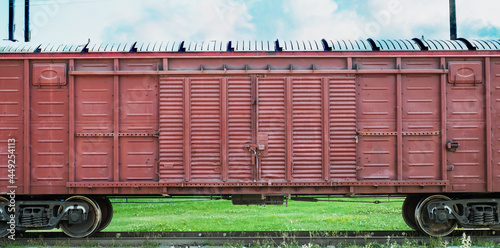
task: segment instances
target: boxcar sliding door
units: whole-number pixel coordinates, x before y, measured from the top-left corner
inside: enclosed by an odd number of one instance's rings
[[[209,77],[160,77],[160,182],[188,181],[193,183],[207,181],[248,182],[282,182],[301,181],[320,182],[332,179],[343,180],[356,178],[356,109],[356,88],[354,78],[348,77],[296,76],[249,76]]]

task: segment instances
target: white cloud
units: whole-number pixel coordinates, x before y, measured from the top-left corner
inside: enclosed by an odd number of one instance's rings
[[[352,12],[348,13],[337,13],[338,6],[336,2],[329,0],[310,1],[308,0],[293,0],[284,2],[285,13],[289,14],[293,23],[291,26],[292,28],[288,33],[290,39],[303,40],[321,39],[329,36],[333,36],[349,38],[354,34],[344,28],[352,22],[352,18],[346,18],[350,15],[355,15],[350,17],[355,17],[356,14]]]
[[[252,33],[255,28],[249,21],[253,18],[248,13],[248,8],[245,2],[234,0],[203,0],[181,1],[153,1],[116,0],[100,1],[98,5],[93,2],[80,2],[72,3],[65,0],[53,0],[50,5],[32,6],[32,18],[33,40],[39,42],[62,42],[79,43],[86,42],[89,37],[94,42],[128,42],[140,40],[148,41],[167,40],[209,40],[252,39]]]
[[[162,2],[159,5],[158,2],[145,2],[139,8],[140,15],[136,20],[130,21],[125,19],[119,18],[112,21],[105,30],[104,39],[109,40],[125,39],[130,40],[214,40],[247,39],[251,38],[254,27],[250,22],[252,17],[247,13],[248,9],[245,3],[233,1],[201,0],[196,1]]]
[[[394,0],[394,2],[400,6],[400,12],[391,16],[391,21],[380,34],[381,38],[406,38],[421,37],[423,34],[426,38],[441,39],[446,39],[449,35],[449,24],[448,1],[444,0],[438,1],[434,0],[414,1]],[[379,8],[378,11],[383,11],[385,10]]]
[[[352,0],[347,4],[338,0],[324,0],[318,1],[294,0],[285,2],[285,8],[294,24],[289,32],[290,38],[302,40],[328,38],[357,39],[361,38],[392,39],[412,38],[424,36],[429,39],[449,39],[449,8],[447,0],[423,0],[419,1],[401,0],[373,0],[369,1]],[[479,0],[475,1],[457,0],[458,35],[467,38],[497,38],[500,33],[500,15],[493,10],[500,9],[500,1],[488,0]]]
[[[49,0],[37,2],[32,0],[31,17],[32,37],[34,42],[67,43],[83,44],[90,38],[94,43],[109,42],[206,40],[254,40],[263,37],[270,38],[305,40],[316,39],[351,39],[368,38],[383,39],[425,37],[429,39],[445,39],[449,38],[448,0],[442,0],[300,0],[283,0],[279,2],[273,2],[273,8],[281,3],[282,9],[271,10],[267,8],[263,17],[258,9],[270,2],[262,0],[195,0],[185,1],[163,0],[107,0],[103,1],[91,0]],[[476,38],[498,38],[500,34],[500,17],[495,10],[500,9],[500,0],[479,0],[473,1],[457,0],[458,33],[459,37]],[[16,38],[22,40],[22,21],[23,9],[18,6],[16,10]],[[2,27],[2,38],[6,38],[6,16],[5,23]],[[6,4],[0,7],[1,13],[6,13]]]
[[[462,36],[468,38],[498,39],[500,34],[500,17],[497,10],[500,9],[500,1],[486,0],[477,0],[473,2],[472,1],[458,0],[457,3],[457,16],[458,36]]]
[[[295,26],[291,33],[294,39],[344,38],[354,39],[377,38],[411,38],[423,35],[434,36],[438,38],[442,38],[447,35],[448,15],[448,1],[433,1],[429,0],[419,1],[390,0],[350,1],[350,8],[342,8],[333,0],[310,1],[304,0],[294,0],[287,2],[287,8],[291,9]]]

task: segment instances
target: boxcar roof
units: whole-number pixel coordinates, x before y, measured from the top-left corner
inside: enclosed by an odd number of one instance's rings
[[[14,42],[0,42],[0,53],[69,53],[120,52],[253,52],[296,51],[454,51],[477,50],[500,50],[500,40],[478,40],[461,38],[457,40],[431,40],[415,38],[413,39],[395,39],[389,40],[385,39],[377,40],[372,39],[362,40],[286,40],[264,41],[200,41],[172,41],[150,42],[112,43],[103,43],[101,44],[89,42],[85,44],[45,44]]]

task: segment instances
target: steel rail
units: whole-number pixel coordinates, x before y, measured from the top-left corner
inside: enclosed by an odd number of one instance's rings
[[[15,240],[16,244],[34,245],[34,243],[46,246],[54,245],[83,246],[89,245],[116,246],[160,246],[164,245],[173,246],[187,246],[196,245],[200,246],[243,245],[279,245],[286,244],[305,245],[310,244],[323,246],[345,244],[363,245],[373,243],[392,245],[397,244],[406,244],[421,245],[438,240],[423,235],[414,231],[307,231],[283,232],[279,231],[243,232],[229,232],[103,232],[95,234],[85,239],[72,239],[59,232],[30,232],[18,235]],[[457,230],[449,236],[440,238],[440,242],[451,242],[465,233],[467,237],[471,237],[473,241],[478,240],[499,243],[500,237],[495,231],[483,230],[478,231],[464,230]],[[13,242],[5,241],[0,244],[8,246]]]

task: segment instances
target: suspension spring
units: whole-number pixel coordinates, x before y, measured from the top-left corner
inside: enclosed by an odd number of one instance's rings
[[[483,224],[484,222],[484,212],[481,210],[476,209],[474,212],[474,224]]]
[[[485,211],[484,216],[484,223],[487,224],[494,224],[495,222],[495,218],[494,214],[492,210],[488,209],[489,210]]]

